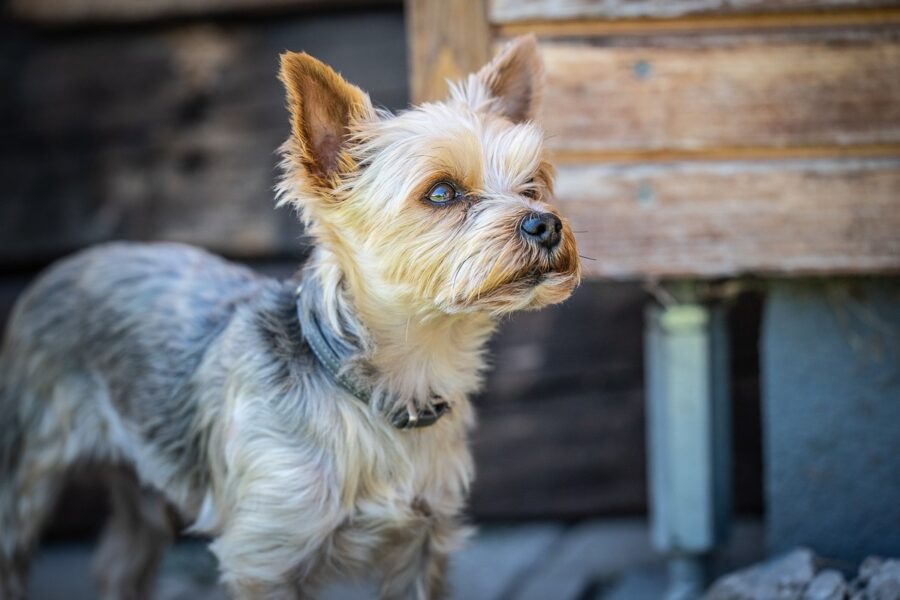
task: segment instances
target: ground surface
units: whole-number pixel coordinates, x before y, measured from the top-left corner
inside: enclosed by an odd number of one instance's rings
[[[649,600],[662,597],[664,582],[664,564],[650,547],[646,523],[640,520],[602,520],[570,525],[543,523],[482,527],[468,549],[453,558],[450,575],[453,600]],[[86,600],[95,597],[89,581],[88,571],[90,547],[84,545],[50,545],[42,549],[33,571],[30,599],[36,600]],[[166,557],[156,596],[158,600],[224,600],[225,596],[216,584],[215,562],[201,543],[188,542],[175,545]],[[732,568],[758,560],[762,551],[761,529],[757,523],[742,523],[737,526],[731,542],[723,557],[723,568]],[[361,600],[373,597],[373,586],[362,583],[357,585],[343,584],[326,589],[321,600]]]

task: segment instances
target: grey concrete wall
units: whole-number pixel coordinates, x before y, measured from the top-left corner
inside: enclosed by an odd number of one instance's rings
[[[765,476],[769,543],[775,551],[805,544],[826,557],[855,561],[868,554],[900,555],[900,279],[774,284],[768,297],[761,336]]]

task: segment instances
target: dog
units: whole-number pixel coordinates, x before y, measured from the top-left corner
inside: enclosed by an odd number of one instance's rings
[[[453,86],[446,101],[420,105],[395,115],[374,108],[368,95],[309,54],[283,53],[279,76],[286,89],[292,134],[282,148],[283,175],[277,188],[278,205],[294,207],[314,242],[310,257],[290,281],[276,281],[187,245],[111,243],[87,249],[48,268],[20,298],[11,314],[0,357],[0,593],[5,600],[24,596],[28,557],[69,471],[82,464],[107,475],[113,512],[100,540],[94,572],[102,598],[150,598],[156,567],[178,521],[209,537],[223,583],[234,598],[308,598],[333,578],[375,577],[381,598],[441,598],[448,556],[467,535],[462,513],[474,470],[466,439],[475,419],[468,398],[478,390],[486,364],[485,345],[501,316],[564,301],[579,283],[581,270],[573,232],[552,204],[554,171],[542,147],[543,133],[534,122],[542,91],[542,63],[534,37],[513,39],[487,66]]]

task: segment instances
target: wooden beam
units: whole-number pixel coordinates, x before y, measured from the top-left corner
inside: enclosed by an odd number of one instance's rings
[[[614,163],[621,164],[635,164],[707,161],[748,160],[844,159],[863,158],[888,158],[900,156],[900,143],[835,146],[754,147],[721,147],[697,150],[686,149],[637,150],[633,151],[596,149],[584,151],[561,149],[553,149],[550,153],[552,161],[558,164]]]
[[[379,6],[385,4],[385,0],[76,0],[8,0],[4,11],[8,16],[28,22],[53,26],[75,25],[100,22],[105,23],[155,21],[164,19],[241,13],[248,14],[279,13],[353,7]]]
[[[519,21],[501,24],[495,27],[496,34],[503,37],[509,37],[530,33],[549,38],[597,36],[644,35],[738,31],[752,31],[791,30],[818,28],[888,26],[900,24],[900,9],[884,9],[878,10],[796,13],[781,13],[738,15],[703,15],[670,19],[666,18],[609,19],[583,18],[568,20],[549,20]]]
[[[900,3],[896,0],[605,0],[601,1],[581,0],[491,0],[489,6],[490,22],[498,24],[532,21],[548,21],[598,19],[614,20],[623,19],[669,19],[705,15],[776,14],[809,12],[818,13],[865,9],[899,7]]]
[[[790,156],[812,148],[811,156],[844,152],[824,147],[858,147],[862,154],[893,153],[900,139],[900,41],[895,33],[868,31],[851,35],[829,32],[794,38],[755,36],[689,36],[622,45],[597,46],[584,42],[543,42],[541,47],[547,70],[547,86],[541,119],[548,134],[548,148],[561,155],[603,158],[605,154],[652,158],[657,155],[674,158],[693,153],[706,157],[741,158],[741,152],[756,153],[756,149],[773,148]]]
[[[900,158],[889,159],[755,162],[675,163],[651,165],[589,165],[560,167],[556,188],[557,204],[576,232],[587,276],[621,279],[740,276],[747,274],[770,275],[808,275],[900,272]]]
[[[413,103],[443,99],[447,93],[446,80],[457,80],[481,67],[490,57],[490,31],[487,23],[484,0],[406,0],[406,8],[410,63],[411,95]]]

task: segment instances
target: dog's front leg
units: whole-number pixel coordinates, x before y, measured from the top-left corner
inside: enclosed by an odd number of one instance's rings
[[[324,541],[334,530],[330,516],[309,509],[301,510],[283,514],[257,514],[229,525],[224,534],[213,542],[211,549],[219,560],[222,581],[226,584],[231,597],[237,600],[307,600],[314,598],[318,587],[316,566],[321,563]],[[298,513],[305,514],[314,527],[304,526],[289,519]]]
[[[438,553],[426,547],[407,567],[386,573],[382,583],[379,596],[381,600],[437,600],[445,597],[445,581],[447,565],[447,553]]]
[[[221,533],[210,546],[219,561],[222,579],[234,598],[252,600],[290,600],[311,597],[318,574],[317,566],[323,563],[328,550],[328,541],[346,517],[340,501],[340,484],[334,474],[339,471],[318,448],[295,440],[291,443],[271,433],[274,427],[265,428],[253,425],[246,416],[241,429],[235,428],[230,447],[226,445],[225,454],[230,459],[228,476],[223,483],[221,500],[216,503],[227,508],[222,517]]]
[[[458,519],[452,514],[433,514],[424,504],[421,508],[425,520],[420,529],[413,534],[414,540],[405,539],[383,551],[383,577],[379,595],[382,600],[437,600],[446,597],[446,576],[449,554],[458,549],[471,532],[469,528],[460,525]]]

